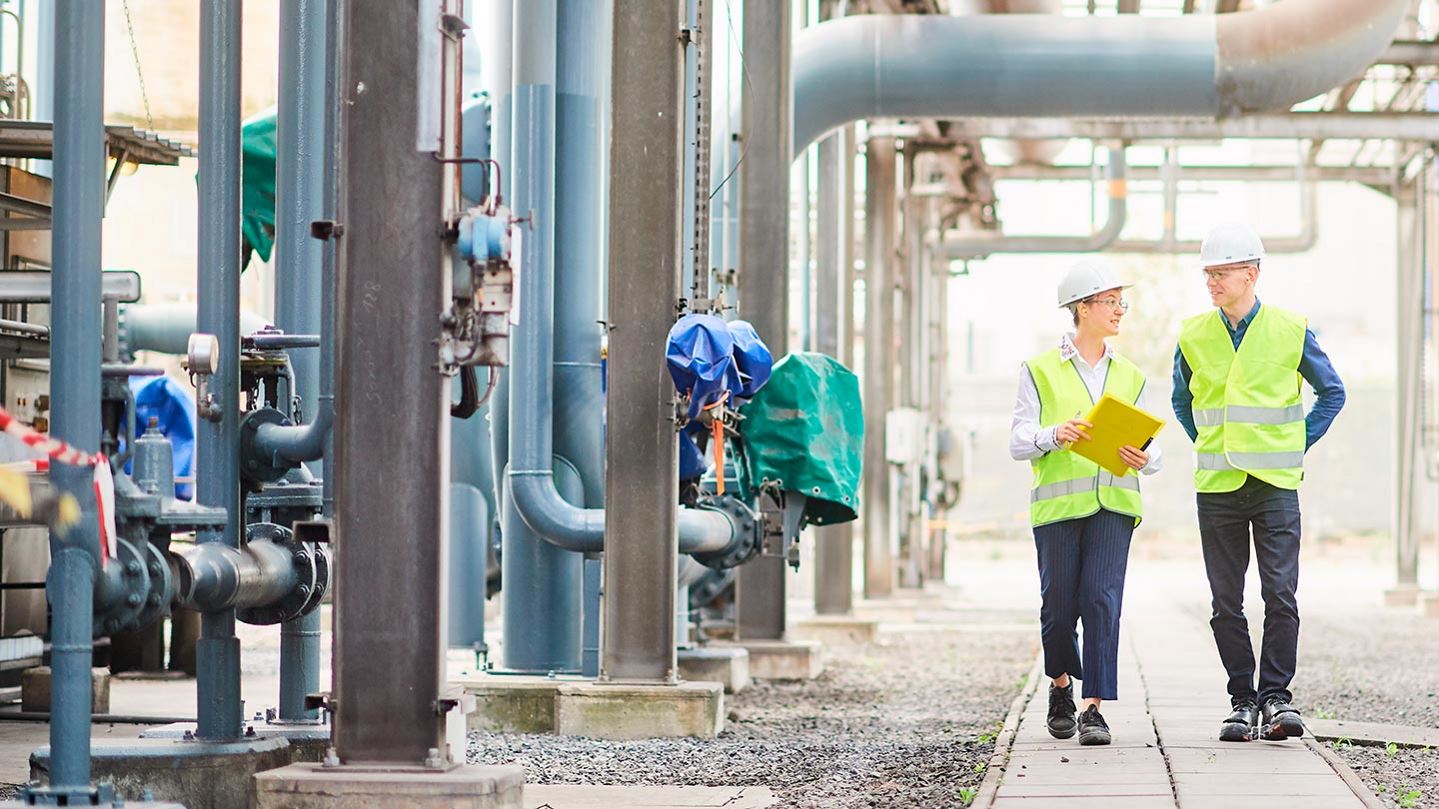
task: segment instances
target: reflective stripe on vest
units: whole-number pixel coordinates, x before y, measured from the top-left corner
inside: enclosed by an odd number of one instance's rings
[[[1033,460],[1034,483],[1031,495],[1031,520],[1035,526],[1089,516],[1102,508],[1140,519],[1142,512],[1138,477],[1132,474],[1117,478],[1094,463],[1065,449],[1059,449]],[[1061,358],[1056,348],[1030,360],[1027,365],[1040,399],[1040,425],[1052,427],[1090,409],[1095,402],[1074,364]],[[1138,367],[1116,355],[1110,361],[1103,391],[1129,402],[1136,401],[1145,383]]]
[[[1212,312],[1184,321],[1179,346],[1191,371],[1190,390],[1193,396],[1195,425],[1197,429],[1195,485],[1199,492],[1225,492],[1239,488],[1250,474],[1280,488],[1297,489],[1301,481],[1305,441],[1304,415],[1298,370],[1302,356],[1307,324],[1301,317],[1275,307],[1261,306],[1236,352],[1221,312]]]
[[[1100,486],[1107,486],[1136,492],[1140,492],[1140,485],[1137,477],[1131,474],[1118,479],[1106,470],[1101,469],[1097,477],[1088,477],[1035,487],[1031,493],[1031,503],[1059,498],[1069,495],[1094,491]]]

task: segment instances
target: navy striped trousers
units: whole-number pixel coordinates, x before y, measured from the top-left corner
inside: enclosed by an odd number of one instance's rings
[[[1042,595],[1041,630],[1046,675],[1053,678],[1065,673],[1082,681],[1082,698],[1117,699],[1117,664],[1120,618],[1128,555],[1135,519],[1103,509],[1093,515],[1034,528]],[[1084,634],[1082,658],[1075,624],[1082,621]]]

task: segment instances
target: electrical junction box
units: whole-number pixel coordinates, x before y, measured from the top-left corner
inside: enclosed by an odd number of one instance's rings
[[[907,465],[917,463],[924,457],[926,440],[926,426],[923,412],[913,408],[898,408],[887,412],[885,421],[886,437],[886,460],[890,463],[898,465]]]

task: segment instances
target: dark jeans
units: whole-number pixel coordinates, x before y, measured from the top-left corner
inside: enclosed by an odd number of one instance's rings
[[[1277,488],[1251,476],[1241,488],[1229,493],[1197,494],[1198,518],[1204,559],[1212,595],[1212,628],[1222,662],[1229,676],[1228,690],[1233,701],[1278,697],[1288,701],[1293,699],[1288,687],[1295,673],[1299,619],[1296,595],[1301,527],[1298,492]],[[1255,660],[1243,604],[1245,579],[1250,557],[1251,528],[1265,610],[1257,695],[1254,682]]]
[[[1117,699],[1117,663],[1120,619],[1128,553],[1134,526],[1134,518],[1102,510],[1088,517],[1060,522],[1034,528],[1042,595],[1041,630],[1046,675],[1052,678],[1065,673],[1082,681],[1082,698]],[[1083,656],[1081,661],[1076,624],[1082,619],[1084,632]]]

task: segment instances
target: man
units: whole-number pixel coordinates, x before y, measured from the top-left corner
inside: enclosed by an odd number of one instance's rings
[[[1219,738],[1226,741],[1275,740],[1301,736],[1305,729],[1288,688],[1295,671],[1299,620],[1296,597],[1301,524],[1298,497],[1304,454],[1328,429],[1345,402],[1344,386],[1303,317],[1259,302],[1254,291],[1265,249],[1257,235],[1244,224],[1225,224],[1212,229],[1200,248],[1210,298],[1217,309],[1184,321],[1175,358],[1173,405],[1177,419],[1195,443],[1197,454],[1195,479],[1202,550],[1212,595],[1211,625],[1226,673],[1233,711],[1223,722]],[[1242,604],[1252,529],[1265,610],[1257,692],[1255,686],[1255,660]],[[1303,411],[1300,379],[1311,384],[1318,397],[1307,417]]]

